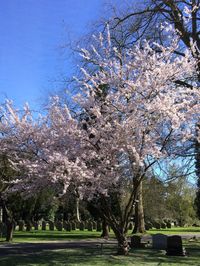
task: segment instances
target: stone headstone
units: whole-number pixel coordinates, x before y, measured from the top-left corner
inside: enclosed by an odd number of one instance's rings
[[[165,222],[162,222],[161,224],[161,228],[163,229],[167,229],[165,228],[167,227]]]
[[[172,226],[173,225],[169,222],[166,223],[167,228],[171,228]]]
[[[76,225],[76,229],[80,229],[80,221],[75,221]]]
[[[39,223],[35,221],[34,224],[34,230],[39,230]]]
[[[174,226],[177,227],[178,225],[178,224],[175,220],[174,222]]]
[[[93,224],[90,220],[87,224],[87,227],[88,231],[93,231]]]
[[[71,222],[67,222],[66,225],[66,231],[70,232],[72,229],[72,227]]]
[[[141,237],[137,235],[135,235],[131,237],[130,247],[133,248],[141,248],[143,246],[141,242]]]
[[[65,221],[64,220],[63,225],[64,230],[67,230],[67,221]]]
[[[167,236],[163,234],[156,234],[152,236],[152,245],[153,249],[164,250],[166,250],[167,246]]]
[[[167,238],[167,242],[166,255],[171,256],[185,256],[185,250],[182,245],[182,240],[181,236],[175,235],[174,236],[170,236]]]
[[[103,231],[102,230],[102,224],[99,220],[97,223],[97,227],[96,231],[99,232]]]
[[[59,221],[56,223],[56,227],[58,231],[62,231],[63,229],[63,225],[61,221]]]
[[[26,224],[26,231],[31,231],[32,227],[32,224],[29,220]]]
[[[145,230],[149,230],[152,229],[153,226],[152,225],[150,222],[146,222],[145,225]]]
[[[198,227],[200,226],[196,223],[192,224],[193,227]]]
[[[50,231],[54,231],[54,226],[55,226],[53,221],[49,221],[49,229]]]
[[[74,221],[71,222],[72,230],[76,230],[76,222]]]
[[[42,230],[46,230],[46,221],[42,221]]]
[[[24,229],[24,227],[25,225],[23,220],[20,220],[19,223],[19,231],[23,231]]]
[[[159,230],[160,228],[161,230],[161,226],[159,222],[155,222],[154,225],[155,228]]]
[[[85,229],[88,229],[88,221],[85,221]]]
[[[96,230],[97,228],[97,224],[94,220],[92,223],[93,225],[93,229]]]
[[[85,223],[82,221],[81,220],[79,227],[80,231],[84,231],[85,229]]]

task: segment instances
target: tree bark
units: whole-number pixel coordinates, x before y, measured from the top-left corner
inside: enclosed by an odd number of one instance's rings
[[[102,223],[102,232],[101,237],[105,238],[106,239],[110,238],[109,237],[109,229],[108,224],[105,219],[104,219]]]
[[[116,237],[118,242],[118,247],[117,254],[120,255],[128,255],[129,247],[129,246],[126,236],[123,234],[119,234],[121,233],[117,234],[116,233]]]
[[[141,181],[138,189],[138,200],[139,198],[138,207],[138,229],[140,233],[144,233],[145,231],[144,213],[143,204],[143,194],[142,196],[143,188],[143,184]]]
[[[14,222],[12,220],[8,219],[7,218],[6,225],[6,241],[10,242],[11,240],[12,242],[13,236],[14,226]]]
[[[79,223],[80,221],[80,217],[79,204],[79,197],[76,197],[76,218]]]
[[[134,234],[137,233],[144,233],[145,231],[144,213],[143,204],[143,199],[142,190],[143,186],[142,185],[142,181],[141,181],[138,187],[138,191],[137,200],[135,208],[135,223],[134,228],[132,233]]]
[[[1,198],[1,202],[3,211],[3,220],[6,226],[6,241],[10,242],[10,240],[11,242],[13,238],[14,224],[15,226],[14,220],[12,214],[8,209],[4,201]]]
[[[133,234],[139,233],[138,232],[138,220],[139,222],[138,215],[138,198],[137,196],[137,200],[135,204],[135,212],[134,223],[134,227],[132,233]]]

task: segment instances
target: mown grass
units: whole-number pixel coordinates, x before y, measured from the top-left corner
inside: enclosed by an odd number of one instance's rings
[[[71,231],[71,232],[53,230],[55,231],[44,230],[46,231],[39,230],[35,231],[36,230],[33,230],[29,232],[23,231],[24,232],[15,231],[14,234],[13,242],[17,243],[26,242],[32,243],[33,242],[37,242],[58,241],[66,241],[87,240],[92,239],[94,240],[99,238],[101,234],[100,232],[93,231],[91,232],[87,230],[82,231],[78,230]],[[158,230],[156,229],[152,229],[146,232],[147,235],[150,235],[158,233],[169,234],[176,234],[183,235],[185,234],[198,235],[198,233],[200,238],[200,227],[174,227],[170,229],[162,229]],[[110,239],[114,238],[114,234],[111,230],[110,235]],[[131,231],[129,230],[128,236],[131,236]],[[4,239],[1,239],[0,242],[4,242]]]
[[[197,234],[199,233],[200,235],[200,227],[173,227],[170,229],[162,229],[156,230],[158,229],[152,229],[148,231],[146,231],[150,234],[154,234],[158,233],[169,234]]]
[[[130,250],[129,256],[115,256],[117,247],[116,245],[104,245],[102,251],[100,246],[94,245],[89,248],[87,247],[80,247],[60,249],[56,250],[37,250],[21,254],[13,253],[8,255],[1,253],[1,247],[0,250],[0,265],[3,266],[53,266],[64,265],[85,266],[96,265],[94,266],[121,265],[127,266],[136,265],[160,265],[164,266],[171,265],[195,265],[200,266],[200,261],[199,257],[200,251],[200,228],[190,227],[184,228],[176,227],[176,228],[156,230],[149,230],[148,234],[162,233],[167,234],[191,234],[191,237],[199,234],[199,238],[189,241],[182,241],[189,255],[185,257],[168,257],[165,255],[165,251],[157,251],[150,248]],[[84,231],[80,231],[78,230],[69,232],[63,231],[61,232],[56,230],[52,231],[47,230],[45,231],[40,230],[34,231],[28,232],[22,232],[16,231],[14,234],[14,244],[21,243],[39,243],[59,241],[80,241],[90,240],[97,241],[100,236],[100,232],[92,231],[94,232]],[[111,238],[114,238],[114,234],[110,231]],[[4,245],[3,238],[1,244]],[[132,234],[130,230],[129,235]]]
[[[37,230],[38,231],[33,230],[29,232],[23,231],[24,232],[15,231],[14,234],[13,242],[16,243],[21,243],[25,242],[30,243],[56,241],[70,241],[87,240],[92,239],[94,240],[99,238],[101,234],[100,232],[92,231],[92,232],[85,230],[83,231],[77,230],[69,232],[64,231],[59,231],[55,230],[53,231],[45,230],[47,231]],[[161,233],[169,235],[170,234],[175,234],[184,235],[182,234],[198,235],[198,233],[200,238],[200,227],[173,227],[175,228],[167,229],[159,229],[161,230],[152,229],[146,232],[147,235],[153,235],[151,234]],[[111,230],[110,234],[110,238],[112,239],[114,238],[114,234]],[[0,244],[4,243],[4,238],[0,238]],[[129,231],[128,236],[131,236],[131,231]]]
[[[165,255],[165,251],[159,251],[153,250],[149,248],[131,250],[128,256],[119,256],[115,255],[116,251],[116,247],[112,246],[107,246],[104,248],[102,254],[100,247],[84,248],[79,248],[48,251],[41,251],[34,254],[4,256],[0,257],[0,265],[3,266],[53,266],[59,266],[63,265],[72,266],[70,265],[77,266],[108,266],[121,265],[125,266],[140,265],[163,265],[161,266],[174,265],[178,266],[181,265],[193,265],[197,266],[200,265],[199,255],[200,247],[200,243],[195,243],[195,248],[188,243],[187,248],[189,255],[185,257],[169,257]]]
[[[69,241],[86,240],[91,239],[95,240],[95,239],[99,238],[101,233],[96,231],[88,232],[87,230],[83,231],[76,230],[71,232],[61,231],[53,230],[55,231],[44,231],[40,230],[36,231],[32,230],[34,231],[28,232],[25,231],[23,232],[16,231],[14,234],[13,242],[18,242],[16,243],[23,242],[38,242],[57,241]],[[111,233],[111,236],[114,237],[114,233]]]

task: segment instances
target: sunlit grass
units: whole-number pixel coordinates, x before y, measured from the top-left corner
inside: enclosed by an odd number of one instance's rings
[[[14,234],[13,241],[14,243],[25,242],[30,242],[28,243],[35,242],[40,242],[59,241],[73,241],[77,240],[81,241],[82,240],[97,239],[100,237],[101,233],[96,231],[88,232],[87,230],[83,231],[76,230],[76,231],[67,232],[63,230],[64,231],[59,231],[55,230],[53,231],[45,230],[47,231],[37,230],[38,231],[33,230],[29,232],[23,231],[24,232],[15,231]],[[111,237],[115,237],[113,233],[111,233]],[[0,242],[4,241],[3,237]]]
[[[93,240],[97,240],[101,237],[101,232],[96,232],[94,229],[92,232],[87,230],[82,231],[78,230],[74,230],[70,232],[64,231],[65,230],[61,231],[53,230],[55,231],[43,230],[45,231],[39,230],[32,230],[29,232],[26,231],[20,232],[16,230],[14,233],[13,243],[26,242],[30,243],[56,241],[72,241]],[[158,233],[161,233],[169,235],[170,234],[176,234],[183,235],[185,234],[198,235],[198,233],[200,238],[200,227],[174,227],[170,229],[162,229],[158,230],[154,229],[149,230],[144,234],[146,235],[150,235]],[[114,238],[114,234],[111,229],[110,234],[110,238],[112,239]],[[131,236],[132,231],[130,229],[127,236]],[[0,243],[4,242],[4,238],[0,238]]]
[[[179,235],[184,234],[197,234],[199,233],[200,235],[200,227],[172,227],[171,229],[165,228],[167,229],[162,229],[156,230],[158,229],[152,229],[148,231],[147,232],[147,233],[152,234],[160,233],[167,234],[181,234]]]
[[[131,250],[127,257],[114,255],[116,254],[116,247],[112,246],[113,247],[105,246],[102,253],[100,247],[82,248],[72,248],[60,250],[46,251],[41,250],[41,251],[34,254],[5,256],[0,257],[0,266],[30,266],[65,265],[69,266],[73,265],[82,266],[94,266],[119,265],[123,266],[140,265],[160,265],[164,266],[171,265],[196,265],[194,266],[200,265],[199,257],[200,247],[200,243],[196,241],[196,248],[192,247],[189,242],[186,246],[189,255],[185,257],[169,257],[165,255],[165,251],[160,251],[149,249],[151,248]]]
[[[134,265],[161,265],[165,266],[170,265],[200,265],[199,255],[200,253],[200,241],[198,238],[190,241],[182,241],[189,255],[185,257],[168,257],[165,255],[165,251],[152,250],[149,246],[148,248],[131,250],[128,256],[125,257],[116,255],[117,245],[104,245],[102,250],[100,245],[91,245],[91,247],[81,247],[67,248],[55,250],[47,250],[43,249],[34,251],[25,255],[23,254],[17,255],[17,253],[0,256],[0,266],[45,266],[49,265],[56,266],[60,265],[87,266],[94,265],[96,266],[119,265],[129,266]],[[87,230],[83,231],[77,230],[69,232],[64,231],[51,231],[47,230],[45,231],[39,230],[37,231],[33,230],[29,232],[23,231],[24,232],[15,231],[13,244],[22,243],[34,243],[55,242],[72,241],[76,242],[87,241],[98,241],[101,233],[94,231],[91,232]],[[195,234],[200,235],[200,228],[194,227],[174,227],[170,229],[152,230],[147,231],[148,234],[162,233],[167,234],[191,234],[191,236]],[[111,239],[115,238],[113,233],[111,230],[110,235]],[[5,243],[2,238],[2,245]],[[131,231],[129,231],[129,235],[131,235]]]

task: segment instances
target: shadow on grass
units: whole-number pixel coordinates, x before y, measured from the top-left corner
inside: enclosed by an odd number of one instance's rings
[[[41,251],[34,254],[15,256],[17,255],[2,257],[0,259],[0,266],[25,266],[38,265],[42,266],[59,265],[67,265],[88,266],[93,265],[97,266],[116,265],[121,265],[125,266],[134,265],[167,265],[171,264],[176,265],[200,265],[199,258],[199,250],[188,249],[190,255],[186,257],[170,257],[166,256],[164,251],[159,251],[153,250],[148,248],[144,249],[131,250],[129,255],[125,257],[123,256],[115,256],[116,248],[111,247],[107,247],[103,249],[103,254],[101,254],[101,249],[92,247],[94,248],[81,248],[60,250],[48,251]]]
[[[22,234],[16,234],[14,235],[14,239],[32,239],[34,238],[36,240],[60,240],[77,239],[82,240],[90,238],[94,238],[92,239],[98,238],[100,237],[100,233],[99,235],[89,234],[85,235],[80,233],[81,234],[39,234],[41,233],[26,234],[20,233]]]
[[[16,231],[14,232],[13,241],[16,242],[30,242],[49,241],[65,241],[84,240],[91,239],[96,240],[94,239],[100,238],[101,232],[97,232],[95,231],[91,232],[87,231],[73,231],[69,232],[63,231],[44,231],[38,230],[40,231],[32,231],[28,232],[24,231],[22,232]],[[111,239],[113,236],[112,234]]]

